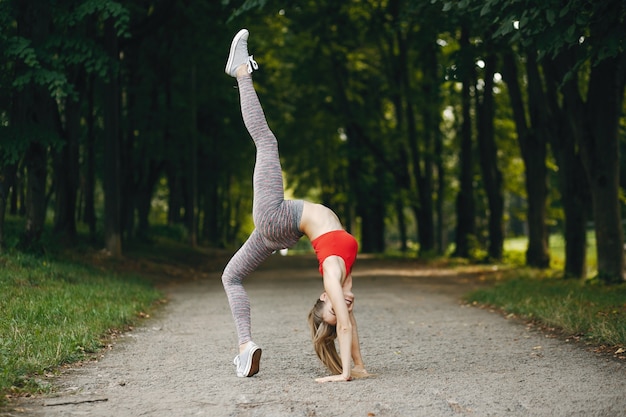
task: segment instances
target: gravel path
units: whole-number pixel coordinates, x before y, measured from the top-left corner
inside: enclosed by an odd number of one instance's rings
[[[348,383],[318,384],[313,379],[326,373],[313,353],[305,318],[317,295],[323,290],[313,256],[275,256],[245,282],[252,301],[254,339],[263,349],[261,372],[253,378],[236,378],[232,361],[236,345],[234,326],[218,272],[195,273],[195,279],[165,287],[169,302],[139,328],[123,335],[100,360],[75,367],[53,379],[57,390],[51,396],[18,400],[0,416],[272,416],[430,416],[585,416],[626,416],[626,363],[592,353],[577,345],[548,336],[516,320],[508,320],[495,313],[461,304],[459,296],[481,283],[479,273],[427,269],[403,262],[385,262],[359,259],[354,272],[355,314],[358,321],[364,359],[368,370],[377,376]]]

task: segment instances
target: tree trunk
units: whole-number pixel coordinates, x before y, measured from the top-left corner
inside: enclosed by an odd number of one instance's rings
[[[438,129],[435,136],[435,163],[437,175],[437,180],[436,193],[437,197],[436,204],[437,222],[436,226],[437,246],[437,252],[444,255],[447,244],[446,232],[446,220],[444,216],[444,203],[446,188],[445,168],[444,167],[443,149],[442,136],[441,131]]]
[[[137,192],[135,197],[135,201],[137,212],[137,237],[143,239],[147,239],[149,234],[149,216],[152,204],[153,193],[162,171],[162,164],[152,159],[150,159],[143,163],[147,166],[144,169],[146,172],[139,183],[137,185]]]
[[[383,253],[385,249],[384,235],[385,227],[385,206],[384,201],[371,191],[363,196],[361,200],[365,203],[366,196],[374,197],[368,199],[367,204],[362,204],[359,213],[362,219],[361,230],[361,247],[359,248],[362,253]]]
[[[85,171],[83,185],[84,189],[83,198],[84,198],[83,217],[84,222],[88,225],[90,238],[93,243],[96,239],[96,228],[95,199],[95,150],[94,107],[94,77],[91,76],[89,82],[86,119],[87,133],[85,149],[85,160],[84,167]]]
[[[0,254],[5,250],[5,242],[4,229],[6,212],[9,190],[15,182],[16,166],[15,164],[7,164],[1,168],[0,173]],[[14,188],[13,192],[15,192]]]
[[[546,165],[548,136],[548,110],[546,97],[542,85],[535,54],[531,52],[527,54],[526,63],[528,82],[528,104],[531,123],[532,127],[531,134],[524,137],[520,143],[526,168],[526,184],[528,199],[528,212],[529,244],[526,256],[527,265],[542,268],[548,268],[550,260],[548,241],[549,237],[546,220],[547,216],[547,169]]]
[[[20,243],[22,247],[41,251],[39,240],[43,232],[46,208],[47,156],[47,146],[42,143],[41,132],[55,132],[53,120],[53,115],[56,111],[55,104],[46,87],[32,83],[24,87],[23,91],[17,93],[13,106],[10,125],[22,130],[25,141],[30,142],[24,158],[24,163],[26,170],[26,194],[24,207],[26,216],[26,225]],[[44,2],[35,6],[28,2],[18,2],[17,29],[19,35],[31,40],[36,47],[47,39],[50,29],[51,13],[50,6]]]
[[[484,90],[482,94],[482,99],[477,106],[478,110],[478,143],[482,175],[489,206],[488,221],[489,238],[488,253],[489,259],[502,260],[504,240],[504,225],[503,221],[504,203],[502,184],[502,174],[499,169],[498,164],[497,146],[495,142],[494,125],[494,116],[495,110],[494,106],[493,87],[494,83],[493,78],[495,71],[496,58],[494,54],[488,54],[485,60]]]
[[[578,91],[578,78],[575,74],[562,85],[562,106],[558,102],[558,90],[565,77],[566,72],[573,68],[572,55],[563,53],[553,61],[547,61],[543,66],[546,79],[548,102],[551,109],[551,124],[550,145],[558,166],[560,188],[565,220],[563,230],[565,245],[565,255],[564,278],[584,279],[586,275],[586,251],[587,247],[586,226],[589,213],[591,197],[588,182],[575,139],[575,132],[583,129],[580,124],[584,117],[582,104]],[[572,115],[576,124],[575,128],[568,122],[568,113]]]
[[[526,187],[528,203],[528,237],[529,241],[526,256],[526,261],[529,266],[544,268],[549,267],[548,240],[546,222],[546,199],[547,191],[545,158],[546,160],[546,144],[543,136],[537,135],[537,129],[545,129],[545,126],[533,126],[533,129],[529,129],[518,76],[517,66],[513,54],[505,53],[503,59],[503,74],[507,83],[520,147],[526,170]],[[536,89],[540,88],[539,80],[534,77],[532,69],[534,64],[536,72],[536,64],[529,55],[529,62],[526,68],[531,70],[529,75],[529,99],[533,103],[528,105],[532,110],[531,118],[535,123],[540,116],[541,108],[545,108],[545,99],[543,105]]]
[[[221,206],[217,203],[220,201],[219,192],[217,181],[210,181],[205,183],[204,219],[203,234],[208,241],[209,245],[222,247],[223,243],[223,232],[219,227],[219,220],[222,214],[221,211]],[[212,175],[211,178],[217,178],[217,175]]]
[[[473,68],[473,59],[469,51],[469,30],[463,27],[460,42],[461,51],[463,55],[462,74],[462,120],[460,136],[460,153],[459,158],[460,162],[459,179],[460,188],[456,200],[456,211],[457,219],[455,256],[466,258],[470,256],[470,242],[476,234],[475,217],[475,209],[473,183],[473,171],[474,167],[473,156],[471,111],[471,88],[474,79]]]
[[[137,81],[132,78],[132,64],[127,62],[127,71],[125,71],[124,78],[120,77],[119,83],[121,95],[124,99],[120,101],[120,114],[124,114],[125,133],[120,129],[120,178],[125,179],[120,184],[119,204],[120,208],[120,234],[122,242],[134,236],[135,220],[135,209],[137,194],[139,193],[138,184],[143,173],[140,168],[141,164],[138,160],[135,148],[141,145],[136,145],[137,139],[134,134],[136,127],[136,122],[133,117],[134,113],[136,96],[130,87]],[[130,50],[128,54],[133,54]],[[127,60],[132,62],[132,58]]]
[[[403,84],[402,68],[406,68],[399,56],[390,51],[395,51],[394,43],[392,38],[387,38],[387,51],[383,52],[383,47],[380,52],[391,56],[388,63],[388,81],[391,86],[391,101],[393,104],[396,121],[396,133],[393,137],[394,151],[391,152],[392,156],[392,163],[396,169],[390,169],[394,177],[397,195],[395,203],[396,214],[398,218],[398,225],[400,236],[400,244],[401,250],[404,254],[408,249],[408,235],[404,212],[406,204],[406,193],[412,194],[411,179],[411,175],[409,171],[408,155],[405,137],[407,128],[406,123],[405,113],[403,109],[403,98],[401,93],[404,89]]]
[[[25,155],[25,160],[27,172],[26,185],[27,189],[26,194],[26,223],[24,232],[21,241],[22,248],[39,250],[39,240],[43,232],[45,219],[46,203],[47,154],[46,148],[39,141],[32,141]]]
[[[397,31],[397,42],[399,50],[399,63],[398,68],[402,91],[404,92],[404,106],[407,134],[408,146],[410,153],[412,172],[417,188],[417,203],[412,204],[416,216],[419,247],[420,254],[432,251],[434,244],[434,227],[432,193],[432,155],[428,155],[428,148],[430,141],[428,135],[433,133],[424,131],[424,138],[423,151],[419,144],[416,116],[416,106],[413,99],[413,90],[410,80],[408,62],[408,46],[407,41],[401,31]]]
[[[582,158],[589,181],[593,205],[593,214],[596,236],[598,268],[598,276],[603,282],[610,284],[623,282],[624,253],[619,194],[619,119],[621,114],[624,89],[624,55],[613,58],[608,58],[592,67],[586,103],[586,128],[580,142]]]
[[[67,98],[65,108],[65,126],[64,130],[65,144],[55,158],[56,192],[54,230],[57,235],[67,238],[71,242],[76,238],[76,203],[79,174],[79,143],[81,116],[80,107],[81,100],[75,101]],[[75,84],[82,93],[83,83],[79,81]]]
[[[11,195],[10,214],[13,215],[25,216],[26,186],[26,181],[25,164],[22,162],[17,165],[14,189]]]
[[[222,246],[224,239],[223,231],[220,230],[220,220],[223,210],[220,195],[220,161],[217,146],[219,142],[218,134],[215,129],[211,129],[211,133],[209,136],[208,151],[206,155],[203,155],[203,162],[201,165],[203,169],[203,175],[205,179],[201,185],[203,197],[202,207],[204,212],[202,230],[202,237],[212,246]]]
[[[396,215],[398,223],[398,231],[400,242],[400,250],[403,254],[407,252],[408,248],[407,243],[408,236],[407,235],[407,229],[405,217],[404,212],[404,203],[402,199],[398,196],[395,200],[395,207]]]
[[[375,167],[373,173],[370,166],[364,166],[363,161],[357,157],[359,150],[367,140],[363,135],[363,130],[353,121],[347,128],[349,153],[351,156],[348,169],[349,182],[352,192],[356,196],[357,206],[357,213],[361,218],[361,244],[359,249],[363,253],[382,253],[385,249],[385,243],[384,239],[385,229],[384,221],[385,217],[385,204],[386,198],[384,194],[385,190],[381,183],[385,177],[380,164]],[[363,172],[370,172],[377,180],[370,184],[365,184],[359,180]]]
[[[424,79],[421,84],[422,95],[426,101],[422,106],[423,124],[423,160],[421,164],[423,169],[418,180],[418,190],[420,198],[420,221],[419,225],[420,247],[420,253],[429,253],[435,249],[435,237],[434,204],[433,197],[435,189],[433,179],[434,162],[436,157],[434,149],[434,144],[439,133],[440,110],[439,101],[439,82],[437,54],[436,34],[424,43],[421,51],[423,59],[422,59]]]
[[[105,130],[104,135],[105,139],[104,154],[104,174],[105,212],[104,219],[105,247],[112,257],[122,257],[120,199],[121,191],[120,168],[120,147],[120,115],[119,76],[115,71],[111,76],[108,84],[104,86],[104,120]],[[114,26],[114,21],[110,18],[105,23],[105,49],[109,57],[115,62],[119,60],[118,42]]]
[[[190,70],[190,90],[189,94],[190,100],[190,121],[189,128],[190,142],[188,171],[187,180],[188,198],[185,211],[186,223],[188,231],[189,244],[193,247],[196,247],[198,242],[197,235],[197,221],[198,193],[198,160],[197,156],[198,148],[197,105],[196,88],[196,68],[194,63]]]
[[[8,183],[5,172],[0,175],[0,255],[4,252],[5,247],[4,238],[4,229],[6,209],[6,205],[8,193]],[[6,171],[6,168],[3,169]]]
[[[360,156],[364,147],[372,142],[367,136],[358,115],[361,113],[349,99],[347,95],[347,80],[349,76],[344,64],[348,61],[333,55],[330,59],[334,68],[333,73],[340,106],[338,111],[342,112],[346,125],[348,163],[347,174],[350,199],[356,206],[356,214],[361,217],[361,240],[360,251],[366,253],[383,252],[385,248],[384,234],[385,230],[384,220],[385,214],[384,197],[379,195],[386,190],[381,184],[385,177],[385,172],[382,172],[381,164],[377,162],[372,168],[371,164],[365,164]],[[363,173],[368,173],[378,180],[369,185],[360,180]],[[345,225],[348,229],[352,222],[349,218]],[[349,207],[345,212],[350,212]]]
[[[587,248],[587,223],[590,211],[590,192],[586,175],[579,155],[573,145],[561,150],[563,163],[559,164],[562,192],[562,201],[565,217],[564,237],[565,243],[565,259],[564,278],[585,279],[587,272],[586,256]]]

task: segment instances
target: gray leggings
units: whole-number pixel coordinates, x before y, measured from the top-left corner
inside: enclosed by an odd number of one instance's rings
[[[277,140],[267,124],[265,116],[254,88],[251,75],[237,78],[239,89],[241,108],[244,123],[254,142],[257,150],[253,179],[253,218],[255,229],[243,245],[230,260],[223,273],[222,280],[235,322],[239,344],[245,343],[251,340],[250,300],[242,284],[244,278],[257,268],[274,251],[293,246],[303,235],[299,228],[304,202],[300,200],[285,200],[282,173],[279,157]]]

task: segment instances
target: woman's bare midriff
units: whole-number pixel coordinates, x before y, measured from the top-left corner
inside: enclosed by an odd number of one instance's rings
[[[329,208],[323,205],[304,201],[304,205],[300,225],[300,230],[312,241],[323,234],[335,230],[343,230],[343,227],[337,215]]]

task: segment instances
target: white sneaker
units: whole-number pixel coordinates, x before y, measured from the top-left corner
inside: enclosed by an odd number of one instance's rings
[[[262,351],[254,342],[250,342],[244,352],[236,356],[233,361],[236,366],[236,372],[238,377],[250,377],[259,372],[261,355]]]
[[[247,43],[249,33],[247,29],[241,29],[235,36],[232,41],[229,55],[225,69],[225,72],[232,77],[236,77],[236,71],[239,66],[243,64],[247,64],[247,69],[248,73],[251,73],[258,68],[258,64],[248,52]]]

